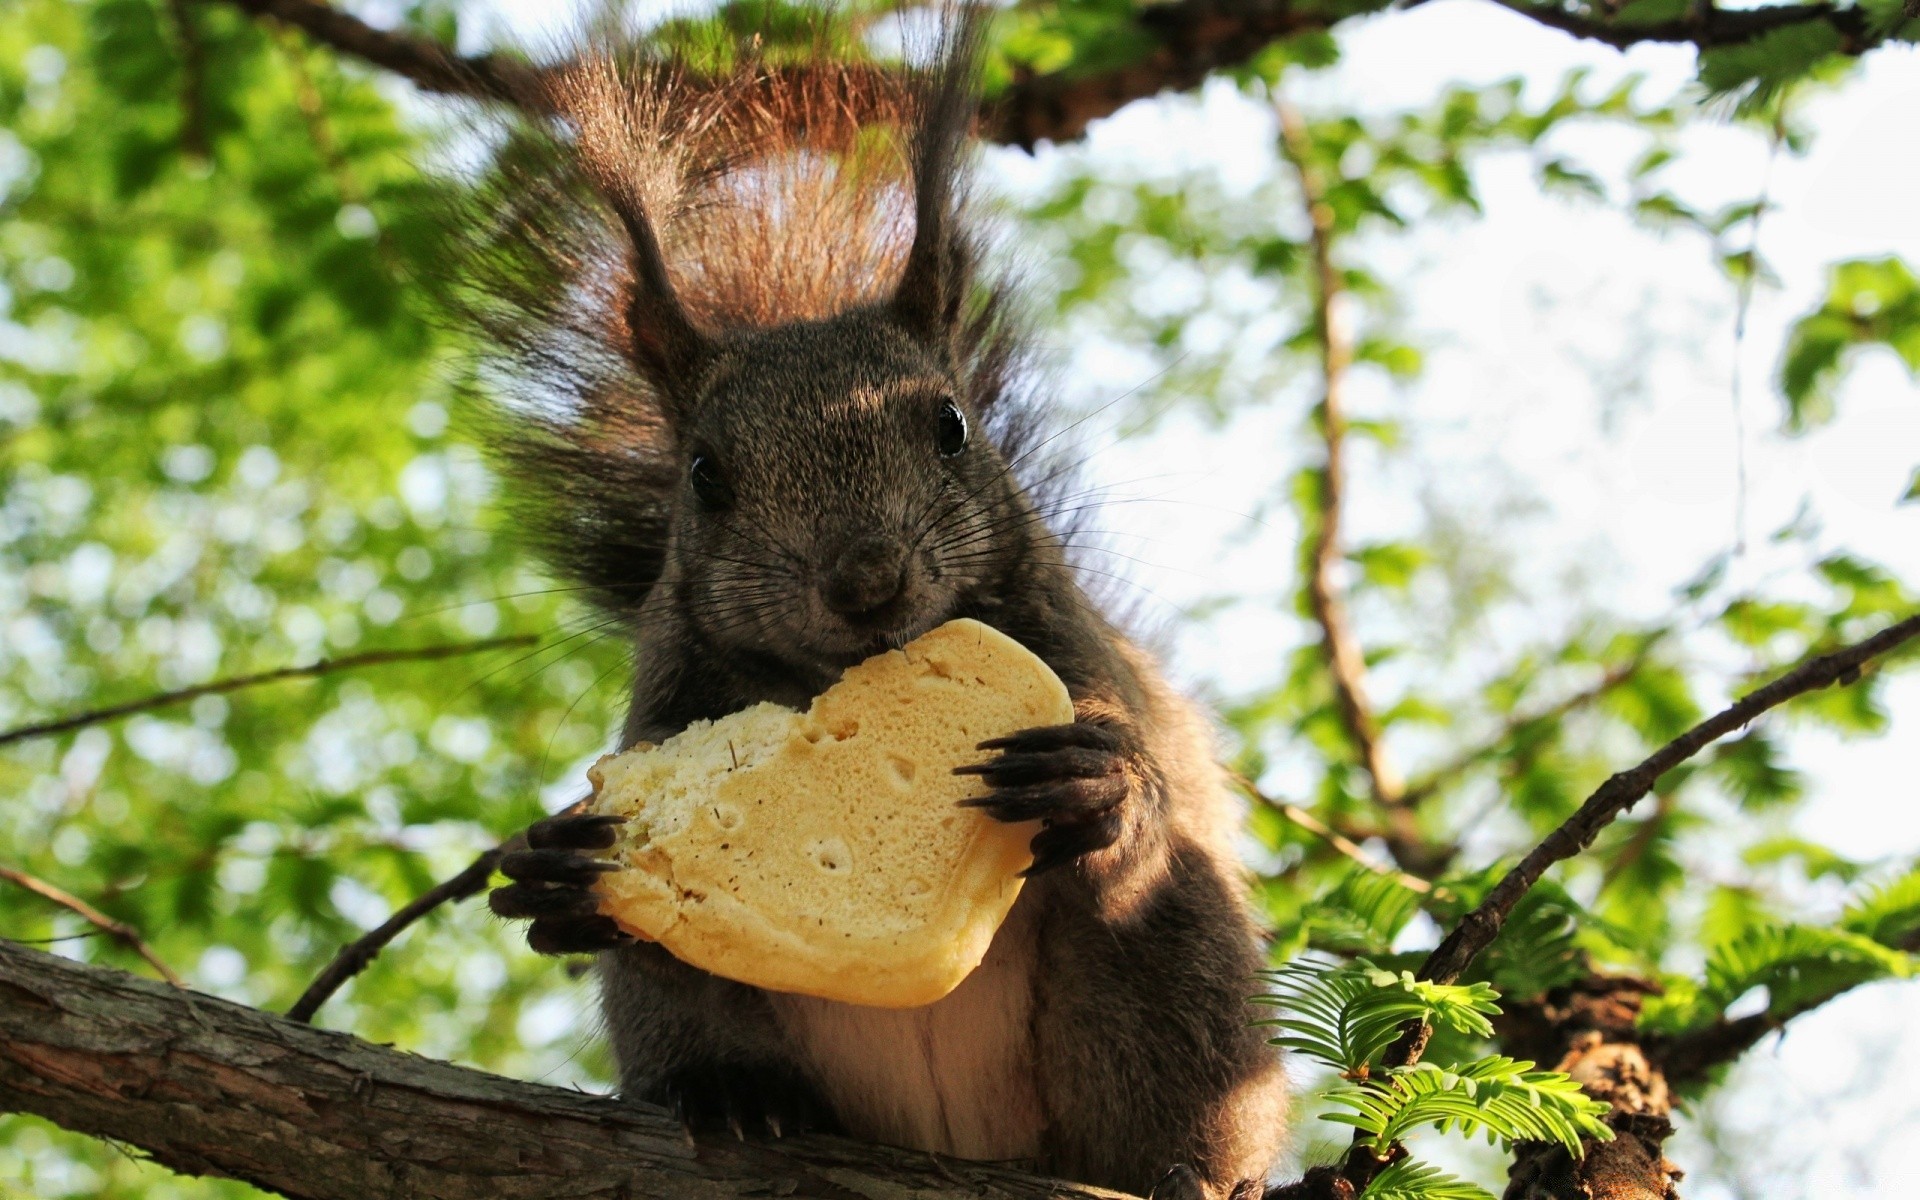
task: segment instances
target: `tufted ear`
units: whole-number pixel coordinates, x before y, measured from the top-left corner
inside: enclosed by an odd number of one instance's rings
[[[637,205],[616,205],[631,246],[631,288],[626,314],[631,350],[635,365],[674,407],[686,405],[713,350],[709,340],[694,326],[672,285],[657,235],[645,212]]]
[[[979,59],[989,19],[988,9],[970,4],[946,13],[938,60],[924,78],[911,150],[915,233],[891,306],[896,318],[914,334],[945,350],[960,336],[974,265],[974,248],[963,220],[966,156],[977,105],[976,87]]]

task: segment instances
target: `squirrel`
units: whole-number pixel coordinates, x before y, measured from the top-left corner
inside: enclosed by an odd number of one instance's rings
[[[1077,720],[982,744],[985,811],[1003,822],[1041,821],[1025,888],[980,967],[944,1000],[922,1008],[890,1011],[765,991],[707,974],[619,931],[590,890],[614,833],[606,817],[563,814],[533,825],[489,901],[498,916],[530,920],[529,943],[545,954],[594,952],[622,1094],[673,1109],[689,1125],[778,1134],[809,1128],[965,1158],[1026,1161],[1073,1180],[1162,1197],[1255,1196],[1286,1138],[1287,1081],[1247,1002],[1263,960],[1233,837],[1237,818],[1209,725],[1084,592],[1035,476],[1044,410],[1006,280],[989,276],[967,183],[983,17],[948,15],[933,64],[885,71],[830,56],[797,66],[746,52],[722,75],[599,52],[550,72],[543,125],[509,140],[469,222],[468,311],[525,396],[498,406],[492,440],[525,521],[557,573],[588,590],[632,645],[635,665],[623,748],[767,700],[802,709],[847,667],[955,617],[976,617],[1028,646],[1067,684]]]

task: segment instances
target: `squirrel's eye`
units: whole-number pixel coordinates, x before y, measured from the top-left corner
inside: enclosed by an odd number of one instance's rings
[[[697,455],[692,459],[689,469],[689,480],[696,499],[702,507],[709,509],[720,509],[726,507],[732,500],[731,492],[711,458],[704,455]]]
[[[968,439],[968,426],[965,416],[954,402],[949,400],[943,404],[938,417],[937,443],[938,451],[943,458],[954,458],[965,449]]]

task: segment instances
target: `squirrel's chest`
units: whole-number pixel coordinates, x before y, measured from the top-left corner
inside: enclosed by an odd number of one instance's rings
[[[773,997],[781,1025],[849,1134],[869,1140],[972,1159],[1030,1158],[1039,1155],[1043,1117],[1035,1080],[1032,1033],[1034,926],[1026,905],[1016,904],[979,967],[949,995],[932,1005],[913,1009],[866,1008],[801,996]]]

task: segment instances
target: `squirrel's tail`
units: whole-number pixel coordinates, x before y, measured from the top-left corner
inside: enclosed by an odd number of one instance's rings
[[[966,151],[975,113],[975,71],[985,18],[978,10],[949,10],[934,64],[914,70],[754,43],[702,57],[731,59],[723,70],[695,69],[682,60],[589,52],[548,73],[545,98],[554,115],[509,137],[465,217],[459,303],[490,357],[486,383],[510,398],[491,407],[496,455],[522,501],[521,518],[558,571],[585,584],[615,611],[636,609],[662,569],[669,499],[678,482],[673,441],[674,418],[697,382],[706,351],[732,331],[828,317],[853,308],[887,303],[906,324],[943,337],[986,406],[1005,389],[1020,356],[991,288],[972,277],[980,256],[965,210]]]

